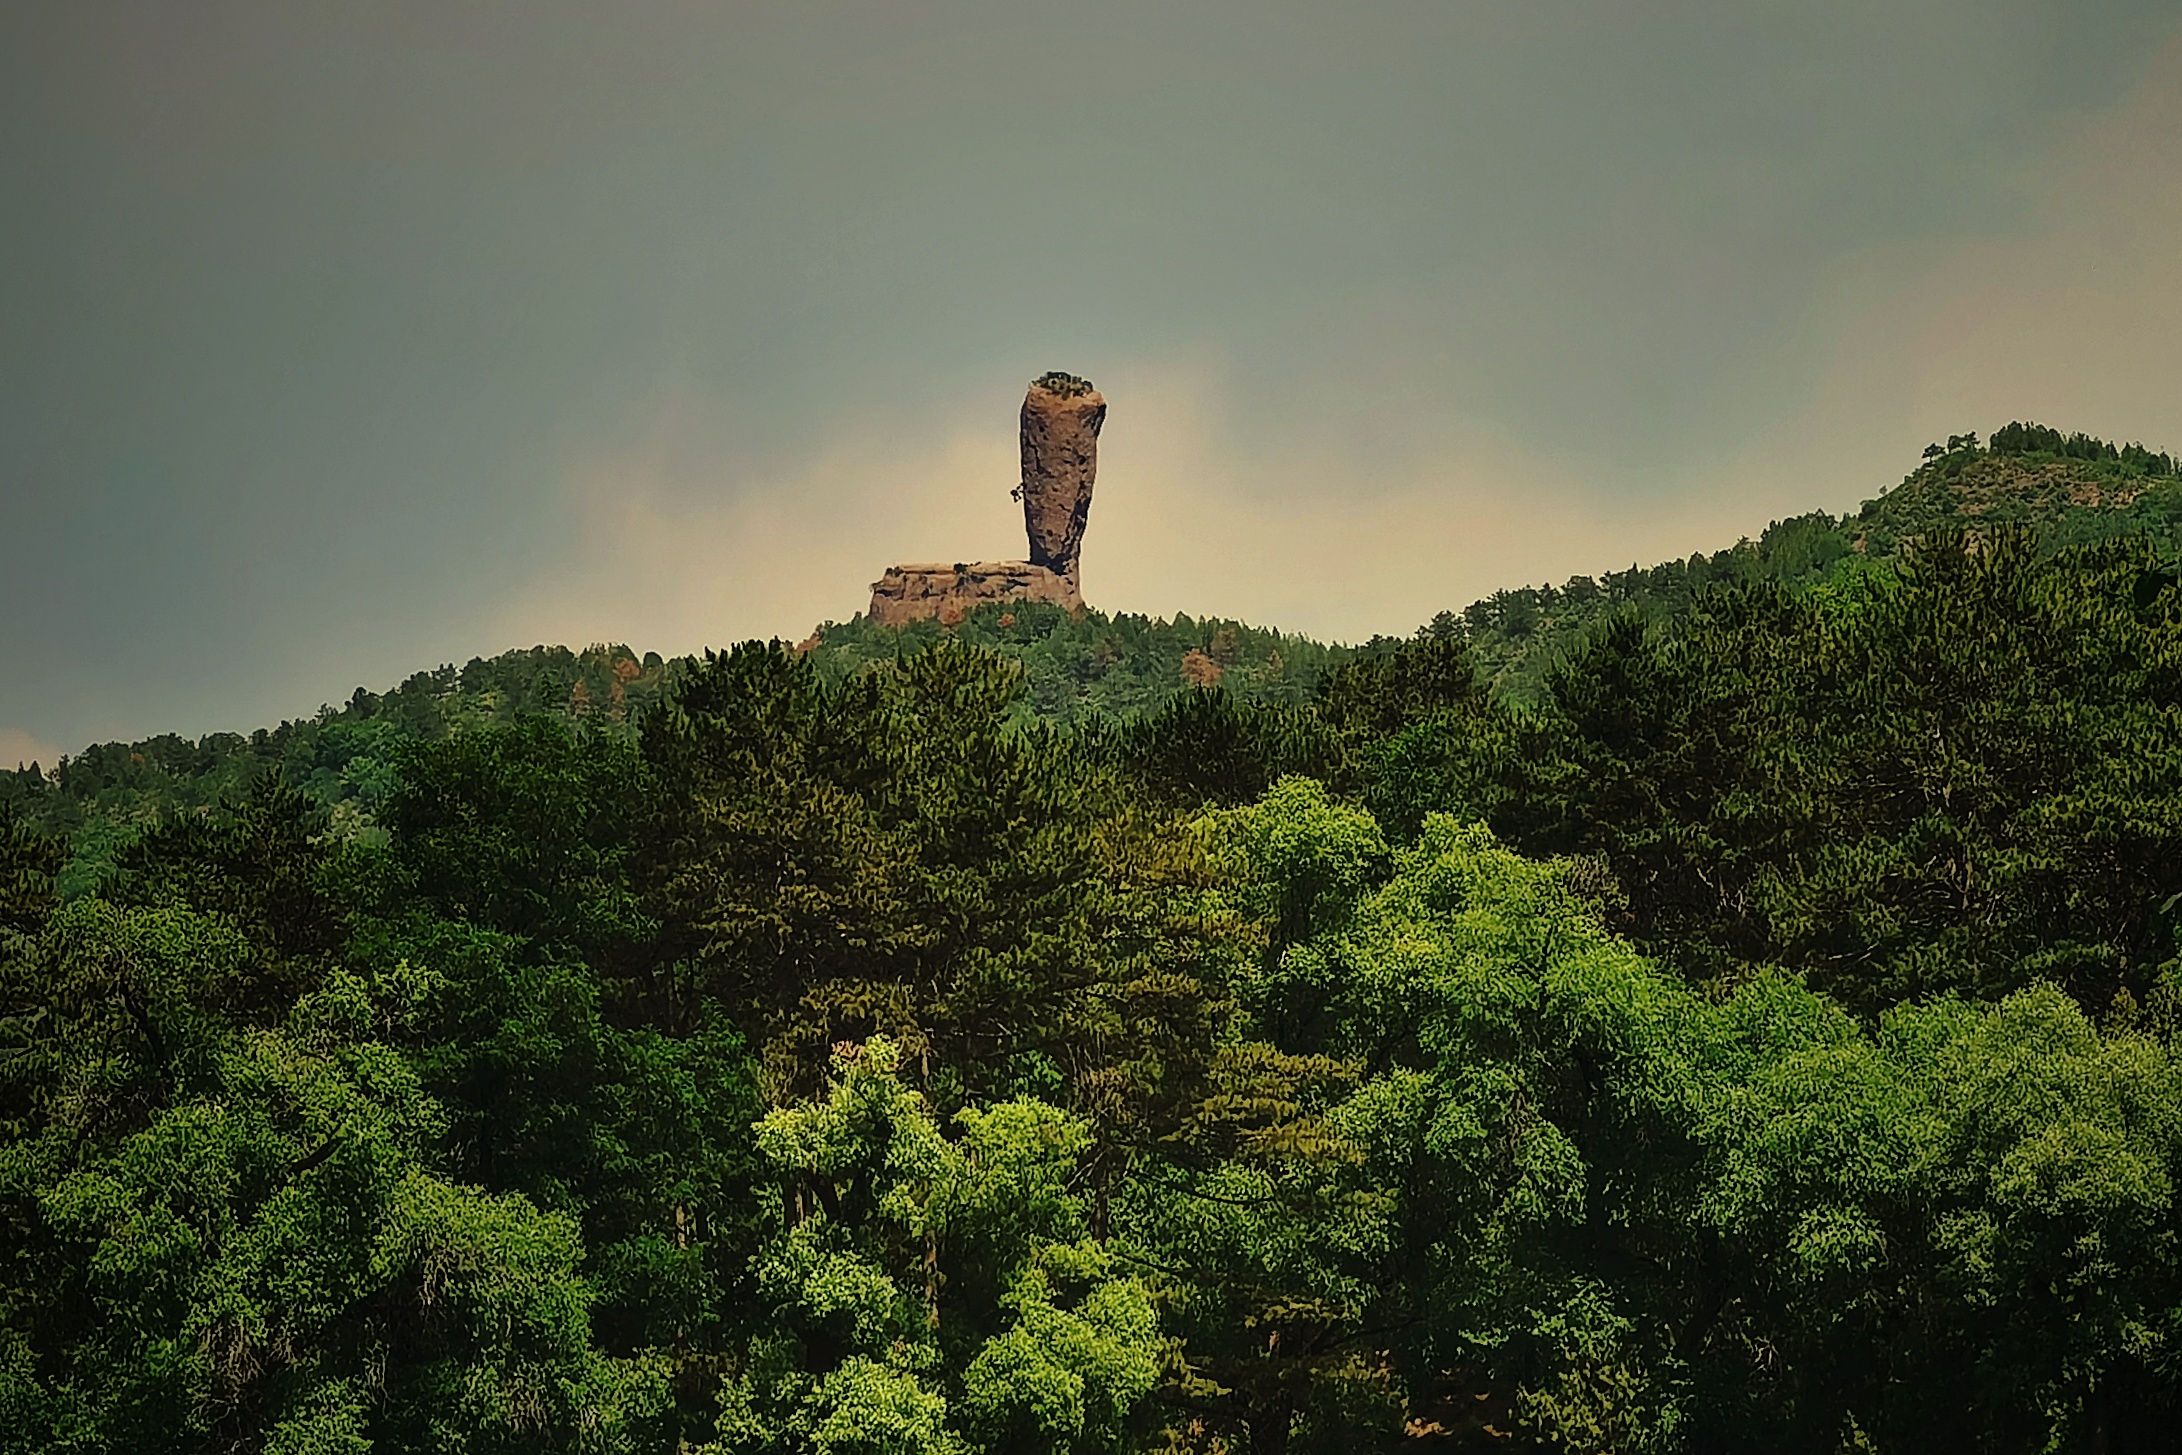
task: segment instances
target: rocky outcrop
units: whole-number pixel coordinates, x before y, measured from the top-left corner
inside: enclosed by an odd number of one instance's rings
[[[1051,372],[1031,384],[1021,411],[1022,480],[1013,494],[1023,502],[1030,561],[904,564],[890,567],[874,586],[869,615],[880,624],[897,627],[934,616],[950,626],[980,606],[1007,601],[1047,602],[1077,613],[1085,608],[1079,586],[1079,556],[1096,475],[1096,447],[1107,404],[1087,379]]]
[[[897,627],[932,616],[951,626],[973,610],[986,604],[1009,601],[1046,602],[1079,612],[1084,604],[1074,582],[1044,567],[1025,562],[980,562],[976,563],[916,563],[891,566],[874,586],[869,615],[881,625]]]
[[[1022,479],[1017,491],[1024,507],[1031,562],[1075,582],[1078,578],[1078,558],[1091,504],[1097,466],[1097,443],[1106,413],[1106,402],[1088,380],[1055,371],[1032,382],[1022,406],[1020,432]]]

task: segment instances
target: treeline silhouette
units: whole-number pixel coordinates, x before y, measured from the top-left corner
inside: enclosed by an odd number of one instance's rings
[[[2175,474],[2173,457],[2164,452],[2153,452],[2137,442],[2119,446],[2080,432],[2065,434],[2055,428],[2013,421],[1992,433],[1987,446],[1994,453],[2012,455],[2045,454],[2063,459],[2117,463],[2153,477],[2167,477]]]

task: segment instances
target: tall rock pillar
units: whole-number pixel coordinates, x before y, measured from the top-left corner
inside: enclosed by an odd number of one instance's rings
[[[1021,482],[1013,493],[1023,504],[1030,554],[1029,561],[912,563],[889,567],[874,586],[869,616],[879,624],[895,627],[934,617],[950,627],[984,606],[1015,601],[1046,603],[1079,615],[1086,609],[1080,591],[1078,557],[1087,521],[1096,470],[1097,442],[1107,405],[1089,381],[1063,373],[1048,373],[1031,384],[1021,410]]]
[[[1080,599],[1079,553],[1088,518],[1097,466],[1097,441],[1106,413],[1106,402],[1088,380],[1055,371],[1032,382],[1021,409],[1021,484],[1018,491],[1024,507],[1030,564],[1050,570],[1067,582],[1070,594]]]

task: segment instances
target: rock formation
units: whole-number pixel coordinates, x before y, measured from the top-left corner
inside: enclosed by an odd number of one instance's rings
[[[1105,402],[1088,380],[1051,372],[1030,384],[1021,412],[1022,479],[1014,493],[1023,503],[1030,559],[1026,561],[903,564],[890,567],[873,587],[870,617],[891,627],[934,616],[951,625],[978,607],[995,602],[1021,600],[1047,602],[1081,612],[1079,555],[1095,481],[1097,440],[1106,412]]]
[[[1097,441],[1106,413],[1106,402],[1088,380],[1057,372],[1046,374],[1031,384],[1022,407],[1020,431],[1022,481],[1017,491],[1024,508],[1031,564],[1043,566],[1075,584],[1078,580],[1078,557],[1091,503],[1097,465]]]
[[[897,627],[922,618],[935,617],[950,626],[981,605],[1005,601],[1040,601],[1062,606],[1072,612],[1082,611],[1084,604],[1073,582],[1044,567],[1025,562],[978,562],[974,563],[920,563],[891,566],[874,586],[869,616],[882,625]]]

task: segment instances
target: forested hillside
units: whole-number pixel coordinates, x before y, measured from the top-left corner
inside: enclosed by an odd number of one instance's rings
[[[1140,615],[1088,612],[1078,619],[1055,605],[983,607],[952,627],[929,618],[897,630],[876,625],[867,618],[823,626],[806,646],[823,679],[833,681],[951,636],[1021,664],[1025,689],[1016,709],[1019,717],[1068,725],[1098,716],[1130,718],[1159,708],[1184,689],[1219,687],[1240,702],[1299,706],[1310,700],[1323,673],[1356,655],[1352,649],[1225,619],[1152,619]]]
[[[269,730],[98,744],[52,767],[0,770],[0,806],[44,832],[68,837],[74,850],[60,881],[65,898],[88,892],[131,836],[180,814],[201,812],[234,797],[269,769],[329,814],[328,830],[340,836],[371,835],[392,786],[399,744],[501,727],[541,712],[610,736],[634,737],[636,720],[695,659],[642,654],[622,645],[595,645],[582,651],[541,646],[418,673],[382,695],[359,687],[346,702]],[[1011,708],[1011,720],[1069,723],[1097,715],[1128,717],[1156,708],[1186,688],[1217,685],[1240,701],[1299,705],[1308,700],[1322,671],[1353,656],[1353,650],[1226,620],[1069,613],[1048,605],[984,609],[952,629],[927,620],[897,632],[860,619],[826,626],[803,645],[824,681],[835,682],[951,634],[1021,664],[1027,688]]]
[[[1444,612],[1424,629],[1439,637],[1461,635],[1471,642],[1496,690],[1522,701],[1538,701],[1548,672],[1604,620],[1630,611],[1659,624],[1682,619],[1705,588],[1768,581],[1799,589],[1854,573],[1873,562],[1891,560],[1903,545],[1937,529],[1957,528],[1976,533],[2010,525],[2031,529],[2046,549],[2125,536],[2147,539],[2164,561],[2182,557],[2182,485],[2169,454],[2016,422],[2000,429],[1983,446],[1972,432],[1926,447],[1923,463],[1900,483],[1842,518],[1816,512],[1774,523],[1758,537],[1717,552],[1545,586],[1501,590],[1461,611]]]
[[[1463,642],[1424,637],[1332,670],[1302,706],[1194,690],[1137,719],[1027,725],[1023,664],[954,638],[853,673],[759,643],[690,665],[629,733],[608,712],[397,740],[374,835],[328,834],[329,810],[266,773],[226,808],[180,816],[126,844],[97,892],[60,902],[61,845],[14,824],[0,842],[0,1205],[9,1231],[0,1343],[0,1448],[102,1450],[1112,1451],[2173,1449],[2179,1412],[2182,894],[2182,587],[2144,539],[2043,552],[2027,532],[1931,533],[1895,563],[1797,591],[1767,580],[1704,595],[1674,633],[1623,616],[1549,675],[1538,708],[1491,694]]]
[[[76,848],[60,884],[66,898],[88,891],[124,842],[165,821],[234,800],[269,771],[328,813],[328,830],[343,837],[368,830],[393,784],[397,745],[408,740],[435,740],[479,729],[504,727],[541,712],[612,732],[633,732],[633,714],[659,697],[671,666],[656,655],[617,646],[595,646],[579,654],[561,647],[539,647],[417,673],[383,695],[359,687],[344,705],[248,734],[221,732],[193,740],[168,733],[132,743],[99,743],[43,771],[35,764],[0,773],[0,807],[46,833],[68,837]]]
[[[88,883],[65,838],[10,810],[0,841],[0,1452],[1014,1452],[1659,1451],[2173,1451],[2182,1436],[2182,596],[2172,539],[2145,528],[2056,541],[2085,508],[2151,521],[2172,465],[1955,444],[1863,514],[1845,550],[1791,572],[1793,525],[1751,553],[1782,568],[1605,617],[1542,666],[1535,695],[1499,691],[1463,630],[1429,631],[1344,660],[1229,624],[985,619],[893,644],[852,623],[802,650],[755,642],[678,665],[610,649],[472,664],[253,739],[100,759],[105,793],[155,770],[203,797],[121,832]],[[1040,662],[1095,660],[1103,640],[1220,680],[1088,711]],[[62,784],[17,779],[15,801],[52,816]]]
[[[2125,536],[2147,540],[2162,560],[2182,558],[2182,489],[2171,456],[2033,425],[2009,424],[1982,447],[1973,433],[1930,446],[1920,468],[1852,516],[1799,515],[1720,552],[1546,586],[1503,590],[1417,628],[1416,636],[1467,642],[1494,693],[1535,705],[1548,673],[1611,618],[1631,614],[1671,629],[1706,589],[1768,580],[1798,590],[1853,575],[1934,529],[2026,526],[2049,549]],[[665,659],[618,644],[581,650],[541,646],[417,673],[383,695],[359,686],[346,702],[268,730],[97,744],[39,772],[0,770],[0,804],[43,831],[68,837],[75,849],[61,882],[68,897],[87,891],[129,836],[178,813],[201,811],[233,796],[269,766],[331,816],[334,833],[370,833],[390,784],[397,742],[438,738],[548,712],[609,733],[633,734],[636,717],[693,659]],[[862,617],[824,625],[800,646],[828,683],[952,636],[1020,664],[1026,685],[1012,717],[1068,725],[1099,717],[1126,720],[1158,709],[1184,690],[1217,686],[1239,702],[1298,706],[1310,700],[1323,673],[1356,657],[1385,653],[1405,638],[1377,636],[1359,647],[1332,645],[1227,619],[1067,613],[1045,604],[982,608],[951,627],[930,619],[892,630]]]

